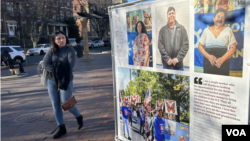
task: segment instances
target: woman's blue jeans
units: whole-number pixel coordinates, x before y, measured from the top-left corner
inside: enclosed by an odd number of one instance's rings
[[[48,78],[47,83],[49,96],[51,101],[54,113],[57,123],[57,125],[63,125],[64,123],[63,118],[63,114],[60,102],[59,92],[58,91],[58,87],[56,85],[55,81],[49,80]],[[61,96],[61,98],[62,102],[63,102],[69,99],[71,96],[69,89],[66,90],[68,91],[62,90],[60,90]],[[79,117],[81,115],[75,105],[74,107],[73,107],[68,111],[71,113],[75,116],[75,118]],[[73,83],[74,82],[70,81],[69,87],[71,91],[72,93],[73,91]]]

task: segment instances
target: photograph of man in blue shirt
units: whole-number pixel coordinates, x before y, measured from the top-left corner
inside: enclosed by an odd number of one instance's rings
[[[153,121],[154,131],[154,137],[155,141],[164,141],[165,139],[164,140],[165,136],[164,137],[165,133],[165,122],[163,118],[162,117],[162,109],[157,109],[157,115],[155,115],[155,117]]]
[[[127,106],[125,105],[127,105],[125,101],[123,101],[123,105],[121,109],[123,122],[123,126],[124,138],[125,136],[125,125],[127,129],[128,139],[129,140],[131,140],[129,133],[128,122],[128,115],[129,111]]]

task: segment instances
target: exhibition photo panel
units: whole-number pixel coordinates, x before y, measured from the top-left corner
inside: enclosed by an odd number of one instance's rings
[[[246,23],[248,18],[246,2],[250,2],[246,0],[164,0],[147,3],[137,4],[126,7],[118,8],[113,11],[114,21],[114,39],[116,50],[114,57],[115,63],[115,87],[117,99],[117,108],[118,138],[122,140],[161,140],[168,141],[211,140],[220,141],[222,138],[222,125],[227,124],[245,124],[248,122],[249,102],[249,67],[245,64],[250,64],[248,56],[250,50],[245,46],[250,43],[244,38],[249,38],[248,24]]]
[[[189,1],[179,1],[177,2],[171,1],[171,3],[165,4],[157,4],[155,7],[155,33],[156,37],[155,41],[156,47],[154,48],[156,51],[156,67],[163,69],[169,69],[183,71],[189,71],[189,42],[190,32],[189,25],[190,24],[189,17],[190,13],[189,6]]]
[[[194,65],[195,72],[212,74],[238,77],[242,77],[243,65],[244,43],[245,19],[245,8],[246,0],[211,0],[202,2],[195,0],[194,9],[195,22],[194,41],[194,55],[195,61]]]
[[[135,69],[128,68],[118,67],[118,82],[119,107],[118,121],[120,124],[119,131],[120,129],[120,136],[127,139],[136,140],[143,140],[147,139],[151,141],[152,137],[156,140],[171,140],[176,141],[180,139],[187,141],[189,141],[190,129],[189,130],[190,120],[190,84],[189,76],[150,71]]]
[[[146,9],[142,9],[126,12],[127,30],[127,39],[129,51],[128,52],[128,64],[130,65],[148,67],[153,67],[153,61],[152,38],[152,19],[151,8],[144,8]]]

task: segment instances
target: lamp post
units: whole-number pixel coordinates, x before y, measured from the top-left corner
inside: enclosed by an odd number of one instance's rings
[[[4,22],[3,22],[5,29],[5,33],[6,31],[5,36],[5,44],[7,44],[7,38],[8,32],[7,34],[8,29],[7,31],[6,17],[7,11],[6,12],[6,7],[4,6],[3,5],[4,9],[3,7],[4,11],[3,14],[4,18]],[[3,3],[5,4],[5,0]],[[8,5],[9,5],[8,1],[7,4]]]

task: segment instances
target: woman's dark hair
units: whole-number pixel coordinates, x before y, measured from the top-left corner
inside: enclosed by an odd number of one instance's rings
[[[136,23],[135,30],[137,33],[138,35],[137,27],[139,22],[140,24],[141,22],[142,28],[142,33],[145,33],[147,36],[147,31],[145,26],[142,21],[139,21]]]
[[[227,17],[226,11],[222,8],[218,8],[220,9],[217,9],[213,18],[220,12],[223,12],[225,15],[225,21],[226,19],[226,15]],[[211,22],[210,27],[214,26],[214,21],[212,21],[212,24]],[[224,23],[225,23],[225,22],[224,21]]]
[[[65,36],[66,40],[66,44],[70,44],[69,43],[68,39],[66,35],[63,31],[59,31],[54,33],[53,32],[51,42],[52,50],[55,55],[57,55],[59,46],[55,43],[55,39],[58,34],[63,34]]]

